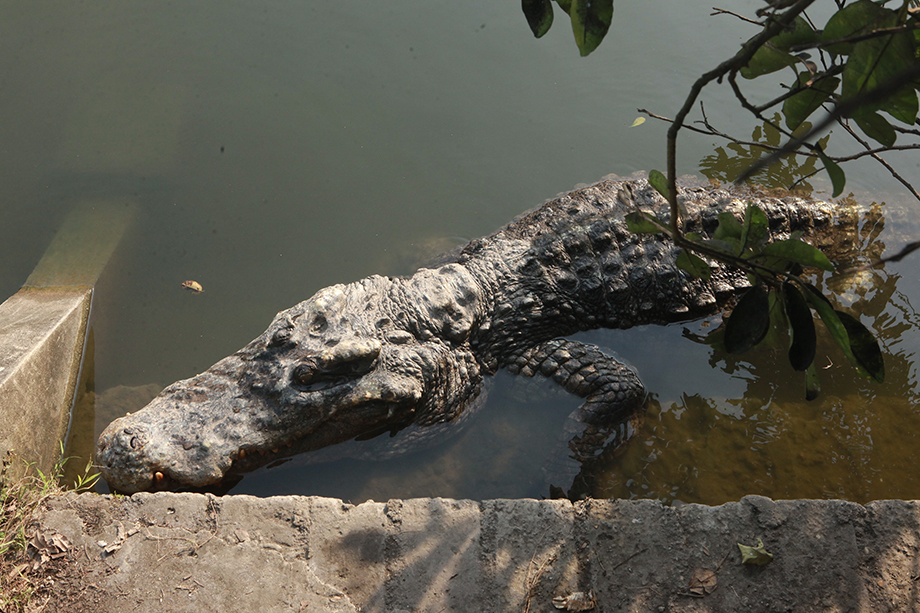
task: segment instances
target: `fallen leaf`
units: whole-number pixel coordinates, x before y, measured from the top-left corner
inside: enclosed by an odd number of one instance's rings
[[[554,597],[552,601],[555,608],[570,611],[586,611],[595,608],[597,603],[594,589],[587,592],[574,592],[566,596]]]
[[[630,127],[635,127],[641,125],[647,120],[643,117],[639,117],[634,120],[634,121]]]
[[[717,588],[717,575],[713,570],[698,568],[694,570],[689,583],[689,592],[693,595],[701,597],[712,593]]]
[[[737,543],[742,555],[742,563],[745,564],[764,566],[773,561],[773,555],[765,550],[762,539],[757,538],[757,545],[753,547]]]
[[[66,555],[71,546],[67,538],[62,535],[55,533],[36,533],[29,542],[29,545],[32,558],[32,569],[35,570],[42,564],[50,560],[58,559]]]
[[[196,281],[192,280],[186,280],[181,283],[181,287],[185,288],[193,292],[197,293],[201,293],[204,291],[202,285]]]

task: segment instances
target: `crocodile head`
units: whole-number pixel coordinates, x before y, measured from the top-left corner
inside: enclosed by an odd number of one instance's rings
[[[111,488],[127,493],[153,489],[199,488],[219,484],[232,475],[246,472],[280,458],[353,439],[396,431],[410,424],[429,425],[453,419],[479,392],[482,381],[478,365],[463,344],[468,327],[436,304],[439,291],[429,292],[425,299],[412,300],[413,281],[375,276],[352,284],[328,287],[295,307],[278,314],[268,329],[250,344],[196,377],[170,385],[144,409],[111,422],[98,440],[96,462]],[[395,315],[390,305],[412,301]],[[449,279],[452,275],[431,271],[430,278]],[[440,297],[449,302],[454,298],[441,291]],[[460,331],[460,337],[449,338],[451,330]],[[454,326],[445,325],[446,316]]]

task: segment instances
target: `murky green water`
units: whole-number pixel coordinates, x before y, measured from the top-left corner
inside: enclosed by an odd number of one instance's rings
[[[694,77],[731,53],[750,34],[727,17],[709,18],[710,5],[700,1],[618,2],[609,39],[590,58],[580,58],[561,19],[544,40],[533,40],[517,3],[401,1],[393,3],[214,2],[11,2],[0,5],[0,179],[2,198],[0,291],[9,296],[23,283],[68,211],[79,201],[115,198],[136,202],[140,212],[99,283],[93,315],[91,403],[98,429],[160,386],[201,371],[261,333],[273,316],[325,286],[377,273],[402,274],[434,243],[449,244],[489,233],[522,211],[580,183],[664,166],[664,125],[651,120],[631,129],[638,107],[673,116]],[[855,305],[884,340],[889,376],[885,386],[864,383],[832,352],[823,375],[825,394],[815,403],[800,401],[801,382],[772,354],[727,361],[683,336],[702,331],[700,324],[591,334],[584,337],[614,349],[638,367],[655,399],[639,431],[625,448],[602,459],[595,494],[719,503],[752,492],[779,497],[918,498],[914,474],[917,317],[910,303],[919,295],[914,259],[881,270]],[[551,393],[520,396],[511,377],[501,374],[477,423],[438,447],[388,462],[343,461],[323,466],[283,466],[244,480],[234,492],[326,494],[352,499],[438,495],[479,498],[541,495],[540,468],[574,402]],[[710,138],[687,134],[680,144],[682,171],[725,179],[732,150]],[[849,185],[863,200],[906,201],[887,176],[867,163],[848,167]],[[707,115],[723,130],[766,140],[770,136],[742,116],[729,97],[706,99]],[[913,234],[900,205],[884,209],[889,223],[879,240],[894,250]],[[206,292],[196,295],[178,288],[186,278],[200,281]],[[917,160],[900,158],[899,168],[917,177]],[[759,2],[740,2],[731,8],[752,13]],[[77,438],[92,439],[88,425]]]

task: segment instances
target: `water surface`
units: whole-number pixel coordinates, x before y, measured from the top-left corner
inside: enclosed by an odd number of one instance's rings
[[[639,107],[673,117],[693,79],[733,52],[750,33],[729,17],[709,17],[710,4],[694,1],[618,2],[609,39],[589,58],[580,58],[562,17],[543,40],[534,40],[517,3],[402,1],[395,3],[203,2],[9,2],[0,7],[0,169],[4,215],[0,228],[0,290],[9,296],[21,286],[68,212],[79,202],[115,199],[135,202],[140,213],[97,286],[93,318],[89,408],[96,410],[96,430],[158,387],[198,373],[261,333],[274,315],[328,285],[375,274],[404,274],[439,247],[490,233],[519,213],[579,184],[664,166],[664,124],[652,120],[631,129]],[[859,289],[841,291],[883,340],[890,377],[882,387],[862,382],[832,351],[821,358],[825,393],[818,402],[804,403],[799,379],[771,353],[730,360],[687,338],[705,331],[702,323],[589,334],[583,338],[612,348],[638,367],[654,398],[646,418],[629,446],[604,458],[594,478],[594,494],[719,503],[752,492],[778,497],[913,498],[920,496],[914,474],[916,313],[917,279],[910,261],[889,266]],[[497,376],[488,405],[474,425],[434,448],[387,462],[344,461],[320,466],[282,466],[244,480],[234,492],[321,494],[353,499],[438,495],[477,498],[542,495],[539,470],[575,400],[558,397],[548,385],[522,393],[511,376]],[[849,184],[864,205],[885,201],[886,229],[877,240],[895,250],[912,235],[899,187],[869,163],[848,167]],[[726,179],[726,160],[739,153],[712,139],[688,133],[679,144],[681,172]],[[762,128],[743,117],[724,87],[706,99],[707,114],[723,131],[765,139]],[[206,292],[194,295],[178,287],[186,278],[200,281]],[[761,3],[750,1],[731,7],[751,14]],[[820,175],[809,181],[818,191],[828,185]],[[916,176],[916,160],[898,163]]]

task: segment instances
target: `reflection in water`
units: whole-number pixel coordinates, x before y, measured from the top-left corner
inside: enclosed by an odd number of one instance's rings
[[[751,137],[753,142],[731,142],[724,146],[716,147],[713,153],[703,158],[699,163],[700,172],[709,179],[724,182],[732,182],[760,159],[782,145],[782,135],[770,122],[765,122],[760,126],[754,127]],[[818,158],[798,155],[789,155],[782,158],[776,163],[764,168],[752,176],[750,181],[764,186],[788,189],[801,189],[811,191],[813,187],[805,180],[821,170],[817,165]],[[811,129],[811,122],[804,122],[795,133],[804,133]],[[825,148],[830,134],[817,142],[821,147]],[[777,112],[772,120],[778,124],[783,120]]]
[[[883,498],[916,498],[920,492],[920,475],[914,469],[920,459],[917,437],[920,427],[914,359],[918,339],[917,314],[905,292],[899,290],[900,274],[874,270],[819,280],[843,309],[860,316],[881,342],[886,363],[886,382],[878,386],[857,375],[822,327],[818,325],[822,393],[816,401],[805,402],[801,374],[791,372],[785,357],[785,340],[775,347],[740,356],[709,354],[710,365],[745,383],[745,394],[730,398],[687,393],[674,400],[654,399],[638,436],[624,449],[598,461],[593,478],[595,496],[633,498],[647,497],[717,504],[754,492],[775,498],[843,498],[861,502]],[[836,261],[841,268],[863,264],[879,256],[886,246],[878,238],[885,224],[879,206],[865,212],[857,248]]]

